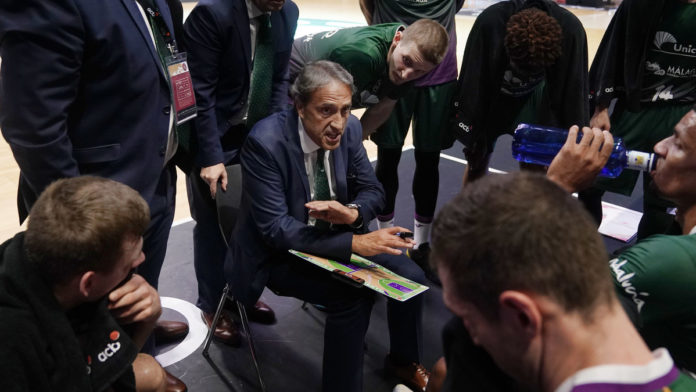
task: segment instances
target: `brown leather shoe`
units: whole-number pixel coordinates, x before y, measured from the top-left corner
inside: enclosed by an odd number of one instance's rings
[[[276,321],[275,313],[267,304],[261,301],[257,301],[253,307],[246,307],[247,317],[252,321],[263,324],[274,324]],[[225,309],[237,313],[236,305],[234,301],[226,301]]]
[[[398,378],[411,389],[418,392],[424,392],[426,388],[430,374],[421,364],[415,363],[411,363],[403,365],[396,363],[392,358],[390,354],[385,357],[384,366],[385,372],[390,375],[394,376]]]
[[[239,347],[241,344],[241,336],[233,321],[223,312],[221,315],[215,328],[214,335],[215,339],[225,344],[235,347]],[[202,318],[208,327],[209,329],[214,319],[214,314],[212,313],[201,312]]]
[[[165,392],[187,392],[187,387],[184,382],[179,379],[167,371],[165,369],[166,381]]]
[[[272,324],[276,322],[275,312],[265,303],[261,301],[257,301],[255,305],[251,308],[247,308],[247,314],[250,320],[256,322],[264,324]]]
[[[153,330],[153,334],[158,342],[165,342],[179,340],[184,338],[189,332],[189,328],[187,324],[183,322],[176,321],[158,320]]]

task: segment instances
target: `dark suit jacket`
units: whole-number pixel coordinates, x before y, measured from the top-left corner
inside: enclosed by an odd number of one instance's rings
[[[244,0],[201,0],[193,10],[185,22],[185,39],[189,54],[189,62],[195,89],[199,113],[194,122],[198,145],[197,163],[202,167],[224,162],[229,163],[237,157],[244,135],[238,135],[233,151],[224,155],[220,141],[232,124],[231,120],[244,106],[249,94],[251,68],[251,44],[248,12]],[[292,1],[288,0],[280,11],[271,13],[272,34],[275,51],[272,101],[270,108],[272,112],[282,109],[287,102],[288,81],[287,68],[298,17],[298,8]]]
[[[247,304],[252,304],[257,300],[268,280],[271,263],[288,256],[287,249],[294,249],[338,259],[347,260],[351,256],[352,232],[348,231],[323,232],[307,225],[308,211],[303,205],[310,200],[310,192],[298,130],[298,116],[295,109],[274,114],[256,124],[248,136],[241,153],[243,173],[243,190],[241,212],[233,234],[232,244],[225,267],[226,280],[231,282],[235,297]],[[339,147],[332,151],[333,175],[336,185],[335,193],[338,201],[344,204],[352,202],[361,205],[360,212],[367,225],[384,205],[384,192],[375,175],[362,144],[362,131],[358,119],[351,115]]]
[[[0,83],[0,126],[21,170],[22,196],[30,204],[47,185],[59,178],[88,174],[111,178],[135,188],[147,201],[151,200],[163,169],[169,126],[170,94],[162,67],[143,18],[134,0],[95,1],[91,0],[4,0],[0,13],[0,55],[3,59]],[[172,30],[171,19],[165,0],[154,0]]]

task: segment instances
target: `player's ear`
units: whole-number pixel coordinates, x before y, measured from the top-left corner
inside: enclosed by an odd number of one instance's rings
[[[294,103],[296,111],[297,111],[300,118],[303,119],[304,119],[304,115],[305,107],[306,107],[299,99],[295,99]]]
[[[83,273],[79,280],[79,290],[82,296],[86,298],[90,298],[90,296],[94,288],[95,282],[95,271],[88,271]]]
[[[397,31],[394,36],[394,37],[392,41],[392,45],[397,45],[401,40],[403,35],[402,31]]]
[[[511,290],[500,293],[499,300],[500,314],[503,322],[513,327],[529,340],[533,339],[540,331],[542,323],[542,315],[534,299],[522,292]]]

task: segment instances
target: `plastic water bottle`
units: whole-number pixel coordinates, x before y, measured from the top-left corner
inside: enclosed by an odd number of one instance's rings
[[[519,161],[541,165],[548,166],[566,142],[568,131],[563,129],[520,123],[515,131],[512,146],[513,157]],[[604,177],[615,178],[626,168],[634,170],[650,171],[655,169],[656,160],[654,154],[626,149],[621,138],[614,138],[614,148],[608,161],[599,175]],[[578,132],[578,143],[582,137],[582,132]]]

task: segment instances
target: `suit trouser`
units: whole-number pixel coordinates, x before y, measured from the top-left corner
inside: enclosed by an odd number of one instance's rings
[[[215,202],[211,195],[209,186],[200,176],[201,167],[194,167],[192,171],[187,174],[186,182],[190,213],[195,222],[193,231],[194,265],[198,286],[198,297],[196,305],[206,313],[214,313],[221,294],[226,282],[224,278],[224,263],[227,251],[227,246],[220,230]],[[231,127],[220,140],[223,150],[225,166],[239,163],[239,151],[246,136],[246,129],[243,124]]]
[[[198,299],[196,305],[206,313],[214,313],[221,293],[225,285],[224,272],[224,263],[227,247],[219,227],[216,205],[210,193],[209,186],[200,177],[200,168],[195,168],[187,177],[187,191],[192,218],[196,221],[193,231],[194,268],[198,284]]]
[[[283,296],[291,296],[326,307],[327,313],[325,328],[322,385],[323,391],[344,391],[348,392],[361,391],[363,382],[362,374],[364,350],[364,338],[367,331],[375,293],[367,288],[356,288],[332,278],[328,272],[293,256],[289,256],[274,263],[270,271],[268,287]],[[388,299],[387,306],[391,354],[400,360],[419,363],[422,341],[421,321],[422,315],[422,294],[405,302]],[[425,283],[424,272],[406,256],[379,255],[370,259],[403,276],[419,283]]]
[[[168,239],[174,217],[175,203],[176,171],[173,165],[169,164],[162,172],[158,182],[155,194],[149,204],[150,206],[151,221],[144,235],[143,252],[145,255],[145,260],[137,269],[137,273],[141,275],[147,282],[155,288],[158,288],[158,282],[161,270],[166,254]]]

